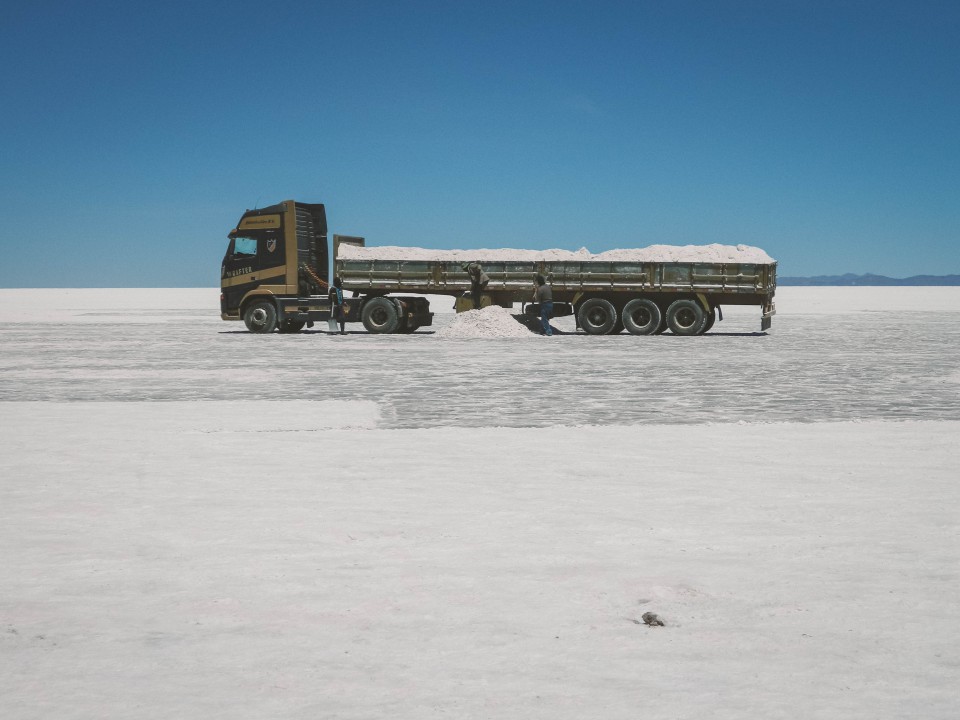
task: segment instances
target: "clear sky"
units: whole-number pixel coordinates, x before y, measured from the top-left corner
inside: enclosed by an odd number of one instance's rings
[[[960,2],[949,1],[860,2],[803,0],[620,2],[457,2],[343,0],[336,2],[32,2],[8,3],[0,20],[0,247],[0,286],[216,286],[227,234],[245,209],[289,199],[326,203],[331,232],[366,236],[369,243],[435,247],[610,248],[665,243],[743,243],[760,246],[779,261],[781,276],[870,272],[895,276],[960,273]]]

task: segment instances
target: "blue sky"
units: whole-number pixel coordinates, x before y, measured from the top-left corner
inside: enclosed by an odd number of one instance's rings
[[[664,243],[745,243],[763,247],[780,262],[780,275],[871,272],[896,276],[960,273],[960,4],[954,2],[412,2],[35,2],[8,7],[0,24],[0,145],[1,287],[216,286],[227,234],[244,209],[290,199],[326,203],[331,232],[365,235],[370,243],[437,247],[612,248]]]

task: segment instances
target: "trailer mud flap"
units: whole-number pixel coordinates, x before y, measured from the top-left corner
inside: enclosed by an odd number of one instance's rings
[[[772,322],[772,318],[776,313],[775,304],[771,301],[763,306],[763,312],[761,322],[761,331],[765,331],[771,328]]]

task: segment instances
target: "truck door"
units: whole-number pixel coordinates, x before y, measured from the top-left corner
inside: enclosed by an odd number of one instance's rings
[[[285,271],[283,240],[282,233],[278,230],[255,230],[236,235],[232,238],[223,260],[221,274],[221,288],[224,295],[224,312],[236,311],[244,295],[251,290],[263,284],[283,284]]]

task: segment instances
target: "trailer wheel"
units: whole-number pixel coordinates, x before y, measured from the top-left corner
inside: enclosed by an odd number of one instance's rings
[[[392,332],[399,333],[404,333],[408,332],[406,329],[407,324],[406,311],[406,306],[402,301],[396,298],[389,298],[396,309],[398,321],[396,329]]]
[[[250,332],[259,333],[272,333],[277,327],[277,312],[276,308],[272,302],[267,300],[262,300],[251,303],[244,312],[244,321],[247,328]]]
[[[281,322],[279,326],[279,333],[299,333],[303,328],[306,322],[292,319],[288,319]]]
[[[385,297],[376,297],[369,300],[364,304],[361,316],[362,321],[366,329],[371,333],[391,333],[396,332],[400,324],[400,318],[395,304],[389,299]]]
[[[706,314],[702,307],[697,301],[689,299],[679,299],[670,304],[666,314],[667,322],[672,332],[677,335],[698,335],[706,322]]]
[[[636,335],[646,335],[655,333],[661,324],[662,314],[658,306],[651,300],[644,298],[637,298],[628,302],[624,308],[622,315],[623,323],[629,332]]]
[[[600,335],[611,333],[617,322],[617,312],[612,303],[602,298],[590,298],[581,304],[577,317],[581,327],[589,334]]]

